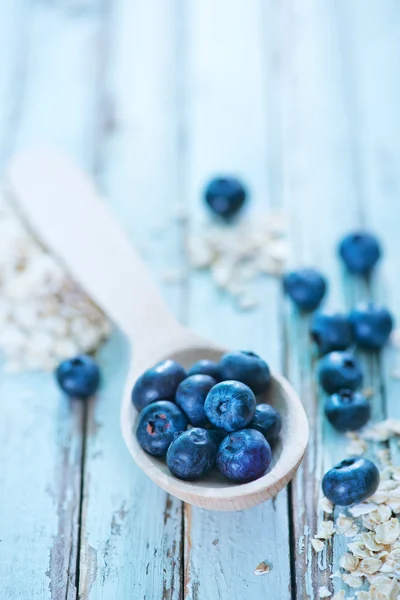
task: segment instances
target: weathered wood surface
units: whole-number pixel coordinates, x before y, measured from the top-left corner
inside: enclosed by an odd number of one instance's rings
[[[262,281],[255,291],[263,300],[257,310],[238,314],[230,300],[218,294],[206,275],[188,273],[182,249],[188,229],[199,225],[204,217],[199,197],[205,179],[222,170],[237,172],[250,184],[255,210],[282,207],[290,219],[293,264],[317,265],[330,279],[329,307],[341,309],[370,294],[389,305],[399,320],[400,288],[398,282],[400,137],[398,72],[400,61],[400,8],[396,0],[339,2],[251,0],[191,0],[185,3],[174,0],[72,0],[53,3],[0,0],[0,160],[2,169],[10,152],[38,144],[54,144],[70,152],[96,176],[114,210],[140,248],[161,286],[171,309],[198,332],[234,347],[250,347],[264,354],[275,368],[286,372],[305,402],[313,431],[307,457],[292,486],[272,502],[239,514],[215,514],[185,506],[160,491],[136,469],[123,445],[119,430],[119,406],[130,350],[118,331],[99,353],[106,383],[98,398],[86,408],[65,402],[48,374],[0,378],[0,597],[6,599],[173,600],[318,598],[318,587],[331,584],[327,563],[335,572],[344,543],[338,538],[318,557],[311,553],[309,541],[317,525],[320,476],[332,462],[345,454],[343,440],[321,419],[322,398],[315,384],[316,361],[308,340],[308,320],[283,304],[278,281]],[[336,242],[344,232],[361,224],[375,229],[387,249],[384,263],[370,289],[344,275],[335,255]],[[400,415],[398,396],[400,383],[391,377],[396,355],[389,349],[379,362],[365,359],[367,384],[374,388],[374,418]],[[180,270],[183,279],[171,287],[162,282],[166,269]],[[253,571],[262,560],[273,565],[270,574],[257,577]],[[187,221],[175,218],[182,208],[188,213]]]

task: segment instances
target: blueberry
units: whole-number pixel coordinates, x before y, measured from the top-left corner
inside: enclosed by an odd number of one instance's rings
[[[378,350],[382,348],[387,341],[393,328],[393,319],[389,311],[372,303],[363,303],[358,305],[355,309],[351,311],[349,318],[353,328],[356,341],[362,348],[369,350]]]
[[[100,371],[95,361],[90,356],[84,355],[80,355],[70,359],[64,360],[57,368],[55,373],[57,381],[62,390],[70,397],[85,399],[96,393],[100,383]]]
[[[204,404],[207,396],[212,388],[217,383],[211,376],[198,374],[190,376],[181,382],[177,390],[175,400],[178,406],[184,411],[192,425],[199,426],[206,426],[209,422],[204,410]]]
[[[219,365],[217,362],[211,360],[203,359],[198,361],[192,365],[188,372],[188,376],[199,374],[208,375],[214,379],[218,382],[221,380],[221,375]]]
[[[362,383],[363,377],[361,366],[357,358],[349,352],[340,352],[336,351],[328,354],[321,359],[318,371],[319,379],[321,386],[329,395],[344,389],[356,390]]]
[[[248,428],[256,430],[262,433],[270,445],[273,446],[278,440],[282,425],[281,415],[278,411],[268,404],[257,404],[256,411],[253,419],[248,426]]]
[[[349,506],[355,504],[361,503],[374,494],[378,487],[380,479],[379,472],[375,464],[366,458],[356,457],[343,460],[336,465],[324,475],[322,482],[323,493],[333,504],[341,506]]]
[[[250,387],[255,394],[260,394],[265,392],[268,388],[271,380],[270,371],[267,363],[256,354],[248,351],[229,352],[223,356],[220,361],[220,368],[222,380],[235,380],[243,383]]]
[[[286,274],[283,279],[283,287],[285,292],[298,307],[304,311],[311,311],[316,309],[320,304],[326,292],[327,287],[327,283],[324,277],[317,270],[309,268],[304,268]]]
[[[206,415],[211,423],[215,426],[229,432],[245,428],[250,422],[254,416],[256,408],[256,401],[255,396],[251,389],[246,385],[237,381],[224,381],[214,386],[209,393],[206,399],[204,407]]]
[[[236,214],[240,210],[246,199],[247,191],[241,182],[237,179],[233,177],[218,177],[209,182],[205,190],[205,201],[214,213],[226,219],[228,219]]]
[[[245,429],[243,430],[234,432],[226,436],[218,449],[216,463],[219,470],[227,479],[240,483],[252,481],[262,476],[267,470],[271,462],[272,455],[270,446],[263,435],[259,431],[252,429]]]
[[[196,427],[182,433],[176,437],[169,447],[166,458],[167,465],[172,474],[181,479],[189,481],[199,479],[207,474],[214,465],[218,446],[210,432],[204,429]]]
[[[132,392],[132,401],[137,410],[140,411],[149,404],[156,401],[164,399],[173,400],[177,389],[182,380],[186,378],[186,372],[180,364],[173,360],[168,359],[161,362],[146,371],[139,377],[134,386]]]
[[[339,313],[316,313],[313,317],[310,331],[312,339],[314,340],[318,347],[320,354],[324,354],[336,350],[345,350],[353,343],[353,331],[348,317]]]
[[[136,431],[136,436],[139,443],[143,450],[154,456],[165,456],[169,447],[173,440],[176,433],[184,431],[188,424],[187,418],[180,408],[175,404],[167,400],[160,400],[151,404],[144,408],[140,414]]]
[[[325,413],[329,421],[337,430],[342,432],[358,430],[366,424],[370,417],[370,405],[367,399],[361,393],[348,390],[341,390],[341,391],[328,397],[325,403]]]
[[[382,254],[379,242],[375,236],[370,233],[362,231],[356,231],[344,237],[339,245],[339,253],[348,269],[351,273],[363,275],[368,275],[379,260]]]

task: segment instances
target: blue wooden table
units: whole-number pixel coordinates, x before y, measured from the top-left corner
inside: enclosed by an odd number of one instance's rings
[[[122,442],[119,427],[119,403],[129,360],[129,348],[118,330],[98,354],[105,380],[100,396],[88,405],[69,403],[59,394],[51,374],[38,373],[14,377],[0,376],[0,600],[179,600],[280,600],[318,598],[319,586],[346,587],[328,575],[337,568],[339,541],[332,541],[320,556],[311,551],[310,540],[317,526],[320,477],[330,464],[344,455],[343,440],[324,424],[315,379],[315,361],[308,338],[308,319],[297,315],[283,303],[278,279],[265,279],[257,285],[262,301],[254,311],[238,313],[230,299],[218,293],[209,276],[189,271],[182,250],[187,234],[204,218],[200,194],[204,182],[215,172],[236,172],[251,187],[253,211],[281,208],[289,215],[293,263],[320,267],[330,278],[329,307],[348,308],[356,298],[373,297],[389,305],[400,323],[399,255],[400,251],[400,4],[395,0],[278,1],[270,0],[0,0],[0,158],[2,169],[11,153],[45,143],[65,149],[95,176],[118,218],[124,222],[136,245],[140,247],[173,312],[198,332],[230,347],[250,347],[265,356],[273,367],[287,375],[300,394],[308,412],[312,435],[307,456],[293,484],[274,500],[246,512],[219,515],[185,505],[161,491],[136,468]],[[340,235],[360,225],[374,229],[384,242],[386,257],[376,279],[367,286],[344,275],[334,252]],[[390,376],[394,350],[388,350],[379,360],[363,358],[369,384],[374,390],[374,419],[400,415],[400,383]],[[162,284],[162,273],[172,266],[186,275],[174,286]],[[255,575],[255,569],[264,561],[272,566],[268,575]],[[183,205],[190,219],[176,218]]]

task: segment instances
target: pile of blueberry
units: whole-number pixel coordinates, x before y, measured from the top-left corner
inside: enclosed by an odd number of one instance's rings
[[[325,414],[330,423],[340,432],[353,431],[363,427],[370,418],[370,403],[359,390],[363,380],[363,374],[360,362],[354,352],[356,346],[366,351],[379,351],[387,342],[393,327],[393,318],[388,310],[371,302],[358,304],[349,314],[318,312],[312,316],[310,334],[317,346],[321,358],[318,370],[319,384],[328,395],[325,402]],[[370,461],[364,458],[355,457],[344,460],[325,474],[322,484],[324,495],[334,503],[345,506],[363,501],[375,492],[379,483],[379,473],[377,467]],[[338,252],[349,272],[360,276],[369,277],[382,254],[378,240],[372,234],[365,232],[355,232],[345,237],[339,245]],[[319,307],[327,291],[327,281],[321,273],[314,269],[301,269],[287,274],[283,281],[284,291],[301,311],[312,312]]]
[[[268,364],[253,352],[238,351],[225,354],[218,363],[206,359],[196,362],[187,372],[180,364],[171,359],[163,361],[142,374],[136,382],[132,391],[132,402],[140,413],[136,430],[137,440],[143,450],[153,456],[166,459],[166,463],[170,471],[175,477],[189,481],[197,480],[207,475],[215,465],[226,478],[239,484],[255,480],[265,474],[270,465],[272,457],[271,449],[278,439],[281,428],[281,415],[269,404],[257,404],[256,395],[264,394],[268,390],[271,378]]]

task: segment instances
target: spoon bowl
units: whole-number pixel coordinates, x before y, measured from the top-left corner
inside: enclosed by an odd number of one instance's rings
[[[188,503],[212,510],[238,510],[250,507],[272,498],[291,480],[303,457],[308,439],[308,424],[302,404],[291,386],[281,375],[273,374],[268,392],[256,398],[258,402],[268,402],[280,412],[282,417],[282,429],[279,441],[273,449],[273,461],[267,473],[255,481],[241,485],[227,481],[215,468],[205,479],[193,483],[180,480],[170,474],[164,461],[146,454],[138,444],[135,434],[138,414],[131,401],[131,393],[134,382],[147,369],[164,359],[171,358],[188,368],[196,361],[202,358],[217,360],[228,350],[201,338],[181,326],[168,311],[146,268],[121,229],[98,194],[92,182],[70,159],[52,149],[23,153],[12,160],[7,171],[6,190],[22,218],[40,242],[53,252],[84,290],[127,335],[133,347],[133,360],[124,391],[121,410],[121,426],[124,440],[136,463],[154,482],[169,493]]]
[[[135,435],[139,414],[131,402],[132,384],[143,371],[137,372],[134,367],[132,374],[128,379],[123,398],[121,414],[121,426],[124,440],[136,463],[155,483],[169,493],[186,502],[205,509],[226,511],[246,509],[272,498],[292,479],[302,459],[308,439],[308,426],[303,409],[293,389],[286,379],[276,374],[272,374],[271,385],[266,393],[257,397],[257,403],[268,403],[278,410],[282,417],[282,428],[280,438],[273,448],[272,462],[268,471],[264,476],[252,482],[240,485],[227,481],[215,467],[204,479],[192,483],[178,479],[170,473],[164,460],[149,455],[142,450]],[[157,362],[171,357],[187,369],[200,358],[205,358],[218,361],[226,349],[211,349],[209,345],[199,345],[180,350],[167,356],[159,357]]]

